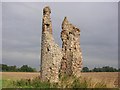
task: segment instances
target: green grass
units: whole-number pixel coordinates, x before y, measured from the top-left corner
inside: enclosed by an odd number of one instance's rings
[[[62,78],[61,77],[60,83],[61,81],[60,86],[60,87],[65,88],[107,88],[107,86],[105,82],[104,81],[100,82],[96,82],[95,84],[91,78],[83,78],[81,77],[77,78],[73,76],[68,77],[66,76]]]
[[[2,80],[2,84],[3,86],[1,87],[6,88],[49,88],[50,86],[48,82],[42,82],[39,80],[35,78],[34,80],[27,79],[15,80]]]
[[[0,78],[0,90],[2,87],[2,80]]]
[[[89,88],[93,87],[91,88],[107,88],[106,84],[102,82],[96,82],[98,83],[94,84],[94,87],[93,86],[92,80],[91,79],[87,79],[83,78],[85,79],[81,78],[83,77],[77,78],[73,76],[69,76],[69,77],[66,76],[59,79],[61,80],[57,83],[42,82],[39,78],[40,77],[37,77],[31,80],[32,79],[28,79],[14,80],[2,80],[3,89],[4,88]]]

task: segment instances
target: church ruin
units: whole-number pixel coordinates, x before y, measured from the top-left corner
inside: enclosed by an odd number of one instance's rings
[[[70,76],[72,75],[78,77],[81,75],[82,65],[82,55],[80,45],[80,30],[76,27],[70,23],[69,22],[66,17],[64,19],[62,25],[61,40],[62,38],[62,48],[60,48],[55,42],[52,33],[52,24],[50,16],[51,12],[50,8],[48,6],[43,9],[42,27],[42,32],[41,49],[41,79],[44,81],[54,82],[58,82],[59,80],[59,76],[64,74]]]

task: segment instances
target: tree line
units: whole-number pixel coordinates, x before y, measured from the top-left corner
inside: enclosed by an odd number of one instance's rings
[[[118,69],[108,66],[104,66],[104,67],[99,68],[101,67],[96,67],[92,69],[90,69],[87,67],[83,67],[82,72],[120,72],[120,68]]]
[[[7,72],[36,72],[36,69],[31,67],[27,65],[24,65],[20,67],[15,66],[17,65],[11,66],[9,66],[5,64],[1,64],[0,67],[2,70],[0,70],[0,71]]]
[[[36,72],[37,70],[36,69],[31,67],[27,65],[24,65],[20,67],[15,66],[17,65],[11,66],[9,66],[5,64],[0,64],[0,71],[7,72]],[[92,69],[87,68],[89,67],[84,67],[82,68],[82,72],[120,72],[120,68],[118,69],[108,66],[104,66],[104,67],[99,68],[101,67],[96,67]]]

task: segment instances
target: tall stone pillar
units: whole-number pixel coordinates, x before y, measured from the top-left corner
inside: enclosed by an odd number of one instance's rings
[[[62,24],[61,40],[62,38],[62,47],[63,55],[61,65],[61,74],[64,74],[70,76],[72,75],[78,77],[81,75],[82,65],[82,54],[80,46],[80,30],[76,27],[74,26],[70,23],[69,22],[65,16],[63,23]]]
[[[57,82],[59,81],[59,75],[60,65],[62,57],[62,51],[59,47],[54,41],[52,34],[52,24],[50,16],[51,11],[49,7],[48,6],[44,8],[43,11],[42,29],[42,33],[41,48],[41,77],[42,81]]]

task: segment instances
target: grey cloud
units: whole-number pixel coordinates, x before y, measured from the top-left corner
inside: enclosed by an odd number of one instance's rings
[[[0,3],[0,32],[2,32],[2,7],[2,3]],[[2,43],[0,43],[0,63],[2,63]],[[0,35],[0,42],[2,42],[2,33]]]
[[[52,21],[53,29],[53,33],[56,43],[57,43],[61,46],[62,43],[60,37],[61,29],[61,25],[63,20],[65,16],[67,16],[69,21],[76,26],[81,29],[81,37],[80,35],[81,46],[83,54],[83,62],[84,66],[88,66],[92,68],[95,66],[99,66],[110,65],[114,67],[118,67],[117,66],[118,57],[117,59],[118,51],[117,53],[118,47],[117,48],[118,43],[118,8],[117,3],[90,3],[86,2],[88,3],[3,3],[3,40],[2,38],[3,46],[3,63],[10,64],[14,64],[18,65],[27,64],[31,65],[39,69],[40,57],[41,34],[42,28],[42,11],[43,7],[48,5],[51,7],[52,11],[51,17]]]

